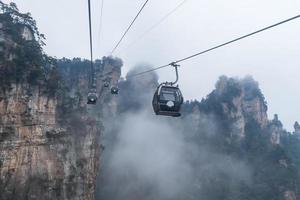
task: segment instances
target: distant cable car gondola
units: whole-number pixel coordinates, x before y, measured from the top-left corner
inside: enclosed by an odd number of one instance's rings
[[[119,91],[118,87],[115,86],[111,88],[111,94],[117,95],[119,92]]]
[[[105,88],[109,87],[109,82],[107,81],[104,82],[104,87],[107,87]]]
[[[87,104],[93,104],[93,105],[97,103],[97,100],[98,96],[96,90],[97,89],[91,89],[88,94],[87,99]]]
[[[159,85],[153,97],[152,105],[155,113],[157,115],[161,115],[168,116],[177,117],[181,116],[180,110],[183,102],[183,97],[180,90],[177,86],[173,86],[177,83],[178,79],[178,72],[177,67],[179,66],[174,63],[170,64],[175,67],[176,75],[176,81],[172,83],[167,82]]]

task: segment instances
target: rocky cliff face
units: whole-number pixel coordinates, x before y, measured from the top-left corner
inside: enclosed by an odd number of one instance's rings
[[[97,106],[86,106],[86,97],[88,86],[88,74],[84,73],[74,76],[74,69],[68,69],[64,68],[62,73],[68,90],[64,90],[65,93],[50,97],[44,93],[44,88],[37,86],[32,86],[26,83],[12,84],[10,89],[0,93],[0,199],[93,199],[95,190],[96,176],[99,168],[100,148],[100,135],[103,131],[103,127],[101,121],[103,113],[109,113],[112,107],[106,107],[105,101],[109,101],[110,97],[110,90],[104,88],[102,80],[104,76],[100,72],[98,78],[98,87],[99,101]],[[104,62],[103,71],[112,75],[109,82],[113,84],[117,82],[120,75],[120,64],[116,65],[111,58],[104,58]]]
[[[10,90],[1,93],[0,98],[0,191],[0,199],[93,199],[95,187],[95,181],[99,166],[100,150],[100,135],[103,130],[101,122],[102,114],[110,112],[111,107],[104,106],[106,101],[110,99],[110,91],[104,88],[99,74],[98,88],[99,100],[97,107],[86,106],[86,96],[88,85],[88,74],[84,73],[75,78],[72,74],[75,81],[71,81],[66,78],[69,92],[52,97],[50,97],[43,93],[43,88],[36,86],[33,87],[25,83],[19,84],[12,84]],[[110,59],[104,59],[106,62],[104,68],[106,73],[112,73],[111,83],[116,83],[120,74],[119,70],[120,66],[113,66],[109,61]],[[62,75],[66,77],[71,77],[72,69],[69,72]]]
[[[297,189],[299,182],[299,178],[296,172],[299,168],[300,125],[296,122],[294,126],[295,130],[293,133],[286,132],[277,114],[273,119],[269,120],[267,114],[267,105],[256,81],[249,77],[242,79],[229,78],[222,76],[216,85],[216,89],[200,102],[190,102],[183,107],[185,113],[187,108],[186,118],[189,119],[192,115],[199,123],[192,123],[198,126],[195,136],[200,133],[204,135],[211,132],[215,132],[215,137],[207,141],[207,137],[199,136],[202,141],[204,140],[203,145],[212,142],[214,148],[219,149],[217,145],[225,147],[220,149],[230,155],[233,151],[241,156],[238,159],[246,161],[256,175],[253,179],[254,183],[265,187],[260,195],[267,195],[261,199],[268,199],[276,193],[278,195],[271,198],[277,199],[294,200],[299,194]],[[250,196],[254,198],[256,193],[261,193],[254,187]],[[272,185],[273,189],[266,189]],[[287,184],[290,180],[293,184]],[[258,200],[261,197],[256,196]],[[209,128],[208,132],[205,127]],[[215,126],[217,130],[213,130]],[[275,178],[267,178],[270,176]]]
[[[284,132],[283,126],[279,119],[278,120],[278,115],[275,114],[274,119],[270,121],[269,127],[271,132],[271,142],[273,145],[277,145],[281,144],[281,137],[283,136]]]
[[[0,21],[1,28],[0,35],[1,49],[0,72],[1,76],[0,89],[0,199],[94,199],[96,183],[96,177],[99,170],[101,147],[100,135],[104,130],[102,123],[103,115],[113,113],[115,108],[109,88],[104,87],[104,83],[117,84],[122,63],[119,59],[105,57],[97,63],[97,87],[99,98],[97,106],[88,106],[85,101],[88,90],[90,70],[88,61],[63,59],[54,64],[49,64],[44,59],[40,48],[37,42],[33,37],[32,29],[28,28],[24,38],[24,25],[16,24],[11,16],[1,14],[0,18],[6,21]],[[71,66],[75,61],[76,67]]]
[[[194,109],[199,110],[195,107],[199,107],[201,113],[205,114],[203,115],[211,114],[220,118],[227,126],[230,137],[237,137],[241,139],[245,137],[245,129],[246,125],[249,121],[253,121],[257,123],[261,129],[266,128],[268,124],[267,107],[266,103],[262,94],[258,86],[258,83],[250,77],[246,77],[242,79],[229,78],[223,75],[216,84],[215,90],[207,96],[207,98],[202,100],[201,104],[195,104]]]
[[[294,132],[295,135],[300,138],[300,126],[298,122],[295,122],[294,127],[295,131]]]

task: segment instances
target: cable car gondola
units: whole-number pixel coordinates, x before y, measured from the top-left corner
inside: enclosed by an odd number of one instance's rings
[[[156,90],[154,94],[152,104],[154,111],[156,115],[161,115],[168,116],[177,117],[181,116],[180,110],[183,103],[183,97],[180,90],[178,86],[173,86],[177,83],[178,79],[178,72],[177,67],[179,66],[173,63],[171,65],[175,67],[176,75],[176,81],[172,83],[168,83],[168,82],[160,84]]]
[[[104,86],[105,88],[109,87],[109,82],[107,81],[104,82]]]
[[[111,88],[111,94],[116,95],[120,92],[119,91],[118,87],[114,86]]]
[[[168,116],[177,117],[181,116],[180,111],[181,106],[183,102],[183,98],[181,92],[179,88],[171,85],[165,84],[161,84],[157,89],[154,95],[152,103],[154,111],[156,115],[161,115]]]
[[[98,96],[96,90],[97,89],[91,89],[88,94],[87,99],[87,104],[90,104],[95,105],[97,102]]]

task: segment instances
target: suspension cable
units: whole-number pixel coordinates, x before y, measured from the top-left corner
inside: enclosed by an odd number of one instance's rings
[[[195,57],[206,53],[222,47],[238,41],[254,35],[267,30],[278,26],[299,18],[300,18],[300,14],[296,16],[292,17],[283,21],[277,23],[266,27],[256,31],[243,36],[237,38],[232,40],[216,46],[200,52],[192,55],[175,61],[170,63],[170,64],[163,65],[155,68],[138,73],[131,75],[127,76],[127,78],[130,78],[136,76],[143,75],[143,74],[158,70],[169,66],[172,66],[172,64],[176,64],[187,60]]]
[[[141,13],[145,7],[149,0],[146,0],[142,7],[141,7],[139,11],[133,20],[130,24],[129,26],[124,33],[121,38],[111,52],[111,54],[113,54],[120,44],[124,38],[125,36],[128,32],[134,23],[137,19],[138,17]]]
[[[91,79],[92,79],[91,81],[92,83],[90,87],[93,89],[97,88],[96,87],[95,72],[93,61],[93,48],[92,31],[92,27],[91,10],[91,4],[90,0],[88,0],[88,8],[89,24],[89,33],[90,39],[89,37],[90,41],[90,56],[91,62],[90,60],[91,64]]]
[[[104,8],[103,10],[104,6],[104,0],[101,0],[100,16],[99,30],[98,37],[98,43],[101,44],[102,29],[103,23],[103,12]],[[99,48],[99,53],[100,51],[100,46]]]
[[[144,32],[136,39],[128,45],[123,50],[129,49],[130,47],[135,45],[137,42],[143,38],[157,27],[161,24],[173,14],[189,0],[184,0],[180,3],[173,9],[164,16],[156,23],[149,28]]]

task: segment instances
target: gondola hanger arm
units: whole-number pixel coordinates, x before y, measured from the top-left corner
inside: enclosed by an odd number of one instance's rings
[[[173,62],[169,64],[171,66],[175,68],[175,70],[176,78],[174,82],[167,82],[167,84],[170,84],[172,86],[176,84],[178,82],[179,78],[178,72],[178,68],[180,65],[175,62]]]

